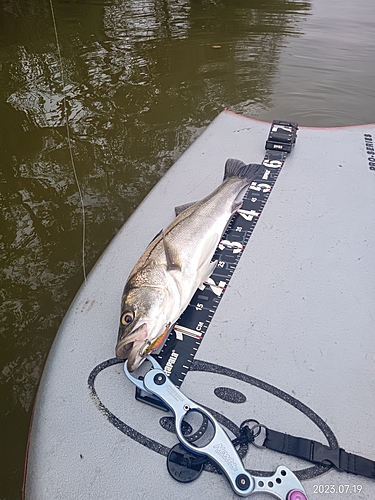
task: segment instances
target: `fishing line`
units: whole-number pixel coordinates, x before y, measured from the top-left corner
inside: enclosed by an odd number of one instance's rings
[[[65,92],[65,82],[61,51],[59,40],[53,5],[52,0],[49,0],[53,24],[60,68],[63,98],[63,113],[65,118],[68,146],[71,164],[80,200],[82,216],[82,266],[84,281],[86,282],[85,248],[86,234],[86,219],[84,202],[82,192],[78,178],[75,164],[71,142],[66,101]]]

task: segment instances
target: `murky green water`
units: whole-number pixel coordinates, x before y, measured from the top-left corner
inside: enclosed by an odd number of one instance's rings
[[[320,126],[350,125],[375,122],[375,2],[368,0],[259,1],[241,0],[53,0],[62,57],[64,84],[57,50],[49,0],[3,0],[0,4],[0,225],[0,283],[0,394],[1,400],[0,499],[18,499],[21,495],[23,464],[32,404],[44,361],[65,311],[82,281],[82,218],[80,201],[70,159],[64,113],[64,95],[66,99],[72,153],[82,191],[86,214],[86,266],[89,270],[113,236],[151,188],[208,123],[225,107],[244,114],[266,120],[278,118],[298,121],[301,125]]]

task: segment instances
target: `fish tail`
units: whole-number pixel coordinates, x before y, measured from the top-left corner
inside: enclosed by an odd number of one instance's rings
[[[246,164],[240,160],[236,159],[227,159],[225,166],[224,180],[225,180],[231,177],[239,177],[247,179],[250,183],[252,181],[264,171],[264,166],[260,164]]]

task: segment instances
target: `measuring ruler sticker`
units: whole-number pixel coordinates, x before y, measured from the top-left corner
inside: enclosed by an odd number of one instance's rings
[[[266,168],[261,178],[257,179],[251,183],[244,197],[242,206],[232,217],[223,235],[211,261],[217,261],[217,266],[208,280],[197,289],[188,306],[175,324],[159,354],[152,355],[160,364],[170,379],[179,388],[185,377],[223,296],[230,280],[259,219],[284,163],[296,140],[298,124],[293,122],[273,121],[266,145],[266,152],[262,163]]]

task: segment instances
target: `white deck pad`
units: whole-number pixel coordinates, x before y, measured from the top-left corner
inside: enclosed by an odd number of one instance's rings
[[[189,371],[181,389],[189,398],[224,415],[229,435],[244,419],[256,419],[272,429],[330,444],[335,441],[348,452],[375,460],[375,307],[375,169],[374,155],[371,151],[375,138],[375,125],[325,129],[299,128],[295,149],[288,157],[197,354],[194,369]],[[220,184],[227,158],[237,158],[247,163],[261,163],[270,124],[223,111],[158,183],[118,233],[101,257],[73,302],[58,332],[47,361],[38,392],[30,435],[25,492],[26,500],[51,500],[196,499],[215,500],[236,498],[224,476],[204,471],[194,483],[180,484],[166,470],[166,452],[178,442],[174,433],[167,430],[170,414],[134,400],[134,387],[124,375],[122,364],[111,364],[117,339],[122,291],[129,273],[151,239],[174,219],[174,207],[203,198]],[[274,452],[250,446],[244,462],[247,469],[272,472],[281,464],[293,470],[310,469],[303,484],[309,499],[320,498],[328,499],[347,498],[373,500],[375,496],[375,480],[332,470],[319,477],[312,464]],[[268,495],[260,494],[252,498],[271,499]]]

